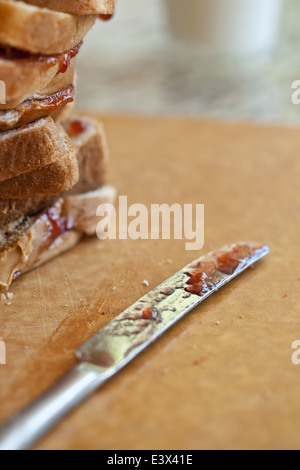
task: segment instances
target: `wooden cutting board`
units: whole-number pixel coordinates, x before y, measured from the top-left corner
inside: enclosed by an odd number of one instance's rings
[[[300,338],[300,275],[299,260],[300,208],[299,193],[300,171],[300,130],[172,119],[104,117],[111,150],[110,181],[116,186],[120,195],[128,195],[128,204],[181,203],[205,204],[205,246],[201,253],[241,240],[259,240],[270,245],[271,255],[220,291],[191,313],[71,415],[38,445],[38,449],[253,449],[300,448],[300,367],[292,364],[292,343]],[[10,306],[1,305],[0,335],[7,345],[7,365],[0,365],[0,421],[4,420],[38,396],[75,363],[73,352],[84,341],[139,297],[197,257],[199,253],[185,251],[185,241],[100,241],[92,239],[83,242],[72,251],[16,282],[11,290],[14,296]],[[149,289],[143,285],[143,280],[149,281]]]

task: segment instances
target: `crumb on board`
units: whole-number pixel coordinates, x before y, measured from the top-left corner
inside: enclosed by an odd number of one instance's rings
[[[147,287],[149,287],[149,281],[145,280],[143,280],[142,284]]]
[[[0,298],[1,302],[8,306],[12,304],[11,300],[13,299],[13,293],[9,292],[5,293],[7,294],[1,293]]]

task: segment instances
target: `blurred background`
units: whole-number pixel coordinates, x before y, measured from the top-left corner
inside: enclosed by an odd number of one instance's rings
[[[231,7],[227,10],[231,18],[225,18],[224,12],[215,14],[216,23],[212,26],[204,16],[213,13],[195,11],[195,3],[208,0],[117,0],[117,13],[111,21],[105,22],[99,20],[86,39],[78,59],[78,76],[77,107],[103,114],[182,115],[188,116],[287,124],[298,124],[300,120],[300,107],[292,103],[292,83],[300,78],[300,0],[282,0],[282,9],[278,17],[278,34],[276,28],[276,19],[272,18],[272,24],[264,25],[256,24],[263,15],[260,11],[253,12],[256,22],[253,26],[249,12],[232,14],[234,2],[249,4],[255,0],[216,0],[226,5],[228,1]],[[274,44],[270,38],[262,37],[260,46],[251,42],[251,37],[267,34],[268,29],[273,28]],[[232,43],[241,45],[239,52],[230,50]],[[209,39],[197,36],[197,29],[208,35]],[[235,31],[230,21],[239,22],[239,31]],[[270,20],[270,11],[263,12]],[[228,21],[223,29],[221,20]],[[248,37],[242,37],[247,28]],[[177,10],[170,11],[177,3]],[[225,38],[216,35],[221,32]],[[246,16],[248,23],[244,24]]]

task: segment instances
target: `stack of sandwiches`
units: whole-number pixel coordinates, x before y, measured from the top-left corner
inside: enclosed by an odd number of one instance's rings
[[[75,246],[84,235],[95,235],[97,222],[96,211],[98,206],[105,203],[114,203],[115,190],[106,184],[106,169],[108,152],[105,134],[101,123],[88,117],[74,114],[73,105],[76,84],[75,79],[76,59],[85,36],[99,18],[108,19],[114,14],[114,0],[0,0],[0,81],[5,87],[5,103],[0,104],[0,289],[8,289],[14,279]]]

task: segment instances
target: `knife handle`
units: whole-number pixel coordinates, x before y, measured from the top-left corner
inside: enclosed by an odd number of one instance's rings
[[[64,417],[105,382],[107,378],[87,364],[81,363],[69,371],[62,379],[30,406],[19,413],[0,429],[0,450],[28,450],[60,421]]]

